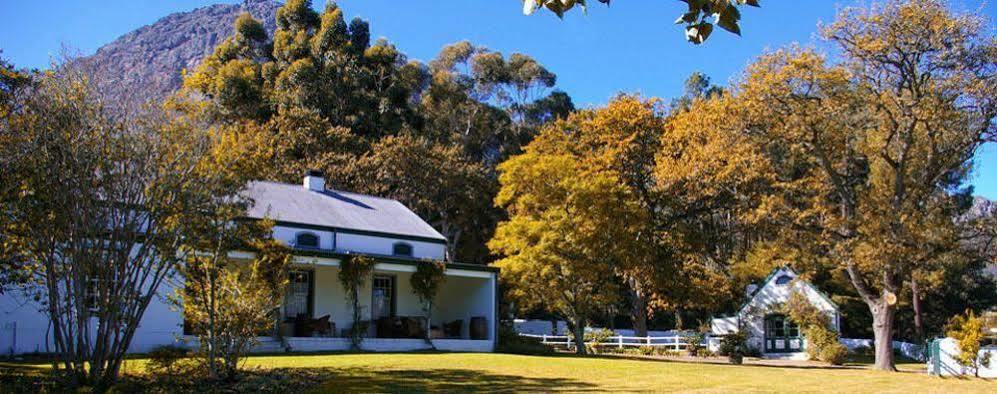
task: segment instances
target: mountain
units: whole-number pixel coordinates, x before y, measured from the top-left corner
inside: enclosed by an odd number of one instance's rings
[[[212,52],[214,47],[232,34],[234,19],[243,12],[248,12],[263,23],[268,32],[272,34],[275,29],[275,16],[280,4],[270,0],[246,0],[240,4],[218,4],[172,14],[124,35],[98,49],[95,54],[80,59],[81,64],[91,72],[99,88],[119,104],[139,104],[151,99],[162,99],[181,86],[183,69],[192,70],[201,60]]]

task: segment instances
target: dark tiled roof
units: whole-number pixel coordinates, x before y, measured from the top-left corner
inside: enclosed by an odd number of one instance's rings
[[[391,234],[440,240],[446,240],[443,236],[412,211],[396,200],[334,190],[312,191],[300,185],[260,181],[255,181],[248,184],[245,194],[254,201],[246,216],[252,218],[262,218],[267,217],[278,221],[358,231]]]

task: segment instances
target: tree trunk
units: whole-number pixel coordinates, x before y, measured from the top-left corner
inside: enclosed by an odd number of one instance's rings
[[[584,335],[585,331],[586,322],[584,318],[576,317],[572,326],[573,335],[576,348],[576,354],[581,355],[587,354]]]
[[[677,330],[681,330],[684,328],[683,325],[682,312],[679,308],[674,311],[675,321],[675,329]]]
[[[918,344],[922,344],[925,339],[923,324],[923,314],[921,306],[920,290],[916,279],[911,279],[912,301],[912,305],[914,312],[915,335]]]
[[[869,306],[873,317],[873,325],[875,349],[875,358],[874,369],[884,371],[896,371],[892,346],[893,330],[895,308],[887,303],[885,299],[881,299],[874,304]]]
[[[641,296],[636,296],[633,300],[631,315],[632,324],[633,326],[634,336],[642,337],[647,335],[648,330],[647,325],[648,316],[646,303],[646,299]]]
[[[629,290],[631,305],[630,315],[634,332],[634,336],[647,336],[647,321],[648,317],[647,308],[647,300],[638,287],[639,286],[633,279],[629,280],[630,288]]]

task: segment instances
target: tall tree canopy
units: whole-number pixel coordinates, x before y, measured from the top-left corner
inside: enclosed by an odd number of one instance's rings
[[[790,244],[820,245],[847,274],[850,281],[872,314],[876,349],[876,369],[893,369],[892,341],[896,298],[905,280],[935,256],[957,247],[957,229],[953,219],[967,190],[964,186],[973,155],[982,143],[993,140],[997,113],[997,43],[978,17],[954,14],[940,0],[890,1],[867,8],[846,8],[834,22],[823,29],[823,36],[838,48],[841,62],[832,63],[813,51],[797,48],[767,54],[750,66],[736,93],[737,115],[764,150],[778,179],[779,194],[767,205],[772,216],[785,218],[784,240]]]
[[[234,35],[223,42],[197,69],[185,76],[184,89],[173,101],[174,106],[237,131],[229,134],[230,147],[243,158],[232,163],[251,178],[293,182],[307,169],[325,169],[330,186],[395,198],[416,210],[448,238],[448,258],[480,263],[490,260],[484,245],[502,212],[487,204],[497,190],[495,166],[531,140],[541,124],[575,109],[565,93],[554,90],[556,76],[531,57],[516,53],[507,56],[463,41],[446,47],[429,65],[409,60],[391,44],[383,39],[371,43],[368,24],[356,18],[347,24],[342,9],[330,1],[321,13],[314,11],[309,0],[290,0],[277,13],[277,29],[270,39],[260,23],[247,14],[236,19]],[[411,171],[418,171],[426,177],[412,178]]]

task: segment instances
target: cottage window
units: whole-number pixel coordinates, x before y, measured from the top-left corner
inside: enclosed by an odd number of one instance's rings
[[[787,284],[787,283],[791,282],[793,278],[791,276],[787,275],[780,275],[776,280],[776,284],[781,285]]]
[[[319,238],[316,234],[309,232],[301,232],[296,235],[295,246],[301,248],[319,248]]]
[[[284,300],[284,312],[285,320],[293,320],[301,316],[308,317],[312,317],[312,303],[313,287],[312,272],[300,270],[298,271],[293,271],[289,273],[289,281]]]
[[[402,242],[393,244],[393,250],[392,254],[400,256],[409,256],[409,257],[413,256],[413,250],[412,245]]]

